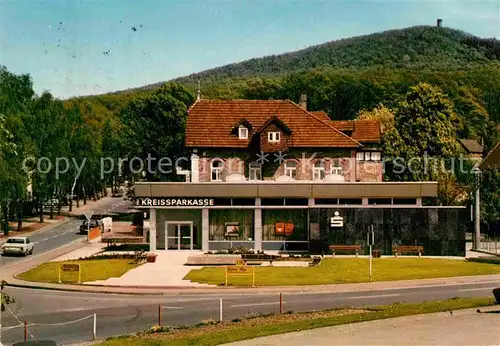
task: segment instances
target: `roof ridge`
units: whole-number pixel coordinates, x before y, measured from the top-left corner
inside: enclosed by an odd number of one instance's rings
[[[324,124],[336,131],[337,133],[353,142],[362,147],[363,147],[363,145],[357,141],[348,136],[337,129],[330,124],[327,123],[327,122],[320,119],[310,112],[304,109],[291,100],[286,100],[290,103],[296,107],[300,109],[310,116]]]
[[[200,99],[196,99],[194,103],[188,108],[187,113],[189,116],[189,113],[192,109],[198,102],[202,100],[201,97]]]
[[[266,103],[284,103],[290,100],[276,99],[269,100],[255,99],[201,99],[196,101],[201,101],[220,102],[242,102],[255,103],[259,102]]]

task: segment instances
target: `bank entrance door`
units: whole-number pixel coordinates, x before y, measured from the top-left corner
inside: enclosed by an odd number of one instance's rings
[[[180,250],[184,249],[189,250],[193,250],[193,222],[182,221],[167,221],[165,229],[166,229],[166,234],[165,232],[166,240],[165,238],[166,249],[171,250]]]

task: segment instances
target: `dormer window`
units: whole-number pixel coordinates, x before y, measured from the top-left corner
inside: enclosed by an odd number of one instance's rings
[[[247,128],[243,126],[239,126],[238,131],[239,140],[240,139],[248,139],[248,128]]]
[[[268,135],[268,141],[271,143],[275,143],[280,142],[280,132],[269,132]]]

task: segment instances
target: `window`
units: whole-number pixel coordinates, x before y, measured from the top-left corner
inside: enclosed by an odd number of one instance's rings
[[[249,165],[249,180],[251,181],[262,180],[262,165],[257,162],[251,162]]]
[[[268,141],[271,142],[279,142],[280,140],[280,132],[269,132],[268,135]]]
[[[325,179],[325,165],[324,161],[320,160],[322,161],[317,161],[314,165],[313,179],[316,180],[321,180]]]
[[[380,161],[381,159],[381,153],[379,152],[373,152],[372,151],[371,156],[372,161]]]
[[[247,139],[248,137],[248,129],[246,127],[242,126],[240,126],[239,129],[239,139]]]
[[[219,159],[216,159],[211,162],[211,180],[214,181],[222,181],[222,172],[224,164],[224,162],[223,161]]]
[[[287,161],[285,164],[285,175],[290,177],[294,179],[296,178],[297,168],[297,163],[294,161]]]
[[[380,161],[381,159],[381,153],[379,152],[371,152],[367,151],[369,152],[358,152],[357,155],[357,160],[360,161]]]
[[[341,166],[338,160],[336,160],[332,162],[332,166],[331,167],[330,173],[334,175],[343,175],[343,171]]]

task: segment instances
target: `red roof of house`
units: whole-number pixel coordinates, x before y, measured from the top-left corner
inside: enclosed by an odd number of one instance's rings
[[[235,127],[244,122],[251,125],[253,134],[257,131],[272,118],[277,119],[289,128],[291,132],[289,147],[330,147],[349,148],[362,147],[361,143],[353,137],[348,136],[335,127],[324,112],[308,112],[290,100],[222,100],[200,99],[189,109],[186,126],[186,136],[185,143],[187,147],[212,147],[245,148],[250,144],[251,134],[248,139],[239,139]],[[359,139],[374,138],[374,128],[364,124],[359,127],[359,132],[354,131]],[[378,127],[378,141],[380,141],[380,127]]]
[[[331,125],[341,131],[346,131],[351,132],[351,138],[362,143],[379,143],[381,140],[381,130],[380,123],[376,120],[355,120],[353,121],[330,121]]]
[[[323,111],[308,111],[312,114],[316,116],[321,119],[328,121],[330,121],[331,120],[329,116]]]

